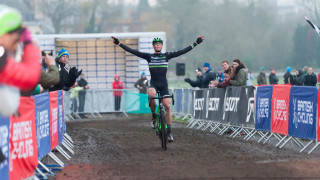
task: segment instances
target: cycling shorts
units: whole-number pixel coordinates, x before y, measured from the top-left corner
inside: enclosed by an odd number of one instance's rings
[[[151,81],[149,87],[149,88],[153,88],[157,91],[155,92],[160,92],[160,96],[169,95],[168,85],[167,82],[159,82]]]

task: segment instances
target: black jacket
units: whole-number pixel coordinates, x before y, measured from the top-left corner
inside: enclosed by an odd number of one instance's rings
[[[194,81],[193,81],[189,79],[186,80],[186,82],[187,82],[193,87],[197,87],[202,88],[203,86],[203,82],[204,78],[202,75],[198,77],[197,75],[197,79]]]
[[[204,79],[203,80],[203,88],[209,88],[209,85],[210,81],[216,80],[216,73],[215,73],[211,70],[209,70],[204,73],[203,74]]]
[[[87,94],[86,93],[85,89],[87,88],[85,88],[88,84],[88,82],[84,79],[81,78],[78,82],[78,86],[80,87],[84,87],[84,90],[79,91],[79,96]]]
[[[142,94],[147,94],[148,82],[147,78],[144,79],[140,78],[134,85],[134,87],[138,88],[140,90],[138,91]],[[138,87],[143,87],[143,89],[141,89]]]
[[[316,86],[317,82],[317,78],[315,74],[313,72],[311,75],[307,74],[304,76],[304,85],[307,86]]]
[[[270,73],[269,78],[269,84],[278,84],[279,79],[278,78],[275,74]]]
[[[293,82],[290,84],[298,86],[303,86],[304,82],[304,79],[302,75],[302,72],[303,71],[299,70],[299,75],[293,75]]]
[[[59,62],[56,58],[56,64],[59,70],[59,73],[60,79],[59,83],[49,88],[49,91],[64,90],[68,91],[74,84],[76,80],[77,76],[70,74],[69,73],[69,69],[66,68],[64,63]]]
[[[287,84],[291,84],[293,81],[293,76],[290,72],[286,72],[283,77],[284,77],[284,83]]]

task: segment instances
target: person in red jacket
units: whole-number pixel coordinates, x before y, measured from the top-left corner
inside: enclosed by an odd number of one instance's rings
[[[121,106],[121,101],[122,91],[113,91],[113,95],[115,98],[114,97],[115,103],[115,111],[119,111]],[[112,88],[115,89],[124,89],[123,83],[120,81],[120,77],[117,75],[114,76],[114,81],[112,85]]]
[[[0,5],[0,67],[0,83],[17,87],[22,90],[26,90],[34,88],[38,83],[40,78],[41,68],[39,60],[40,60],[40,51],[38,47],[32,42],[31,35],[30,31],[26,27],[22,26],[22,17],[20,13],[15,9],[4,5]],[[21,62],[15,62],[14,57],[17,51],[19,43],[23,43],[23,53]]]
[[[320,87],[320,73],[319,71],[317,78],[319,87]]]

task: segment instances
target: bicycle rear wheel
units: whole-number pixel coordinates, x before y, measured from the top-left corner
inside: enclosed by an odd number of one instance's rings
[[[167,138],[166,125],[166,121],[164,116],[161,116],[160,120],[161,124],[161,133],[162,135],[161,140],[162,148],[165,150],[167,150]]]

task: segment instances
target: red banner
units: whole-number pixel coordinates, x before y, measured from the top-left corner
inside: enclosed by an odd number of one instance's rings
[[[319,142],[320,138],[320,90],[318,91],[317,102],[317,139]]]
[[[58,95],[57,91],[53,91],[55,92],[49,92],[50,106],[50,116],[51,114],[50,122],[51,128],[50,126],[51,140],[51,150],[53,150],[58,144],[59,133],[58,132]]]
[[[272,116],[271,123],[271,131],[275,133],[283,134],[284,135],[288,135],[288,131],[289,113],[289,107],[290,93],[291,85],[275,85],[273,86],[272,105],[272,113],[271,118]]]
[[[23,179],[32,176],[38,164],[38,154],[36,134],[35,119],[35,103],[33,97],[21,97],[18,112],[19,114],[10,116],[10,161],[9,166],[10,164],[10,170],[9,177],[14,180],[19,179]]]

